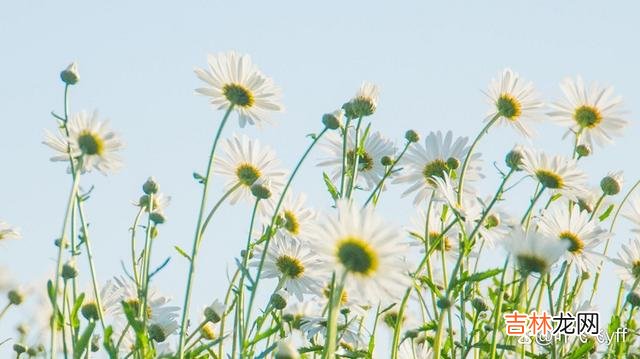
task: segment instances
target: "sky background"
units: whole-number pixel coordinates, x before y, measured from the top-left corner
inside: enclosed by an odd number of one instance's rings
[[[631,122],[625,137],[581,162],[594,185],[610,170],[624,169],[627,184],[640,178],[637,162],[639,129],[634,120],[640,104],[638,89],[640,54],[636,46],[638,4],[632,2],[562,1],[391,2],[378,1],[326,1],[319,3],[292,1],[192,1],[179,4],[167,1],[52,2],[48,1],[8,1],[0,3],[0,72],[0,121],[2,132],[0,143],[0,218],[22,229],[23,240],[0,242],[0,266],[8,268],[17,282],[43,285],[55,265],[53,241],[59,234],[70,183],[65,164],[48,162],[52,151],[41,143],[45,128],[55,129],[52,110],[62,113],[63,86],[58,73],[72,61],[78,62],[81,79],[70,91],[71,112],[97,109],[126,140],[123,171],[108,177],[95,172],[81,178],[83,188],[96,187],[86,207],[100,282],[122,273],[120,261],[128,262],[129,230],[137,209],[130,203],[139,197],[141,184],[152,174],[172,201],[154,249],[154,265],[172,256],[170,264],[156,277],[155,284],[178,304],[182,303],[187,262],[173,251],[174,244],[190,249],[201,188],[192,178],[193,171],[204,172],[211,139],[222,115],[192,90],[201,85],[192,69],[206,65],[206,54],[234,49],[251,55],[255,63],[283,89],[284,113],[274,115],[277,126],[239,130],[235,117],[223,134],[245,133],[271,145],[288,169],[293,166],[310,140],[304,135],[321,130],[321,114],[334,110],[353,95],[363,80],[373,81],[381,87],[379,109],[371,119],[373,128],[402,144],[404,132],[412,127],[425,137],[429,131],[453,130],[455,135],[476,136],[488,107],[482,92],[503,67],[511,67],[533,83],[546,100],[559,98],[558,82],[566,76],[582,75],[585,79],[613,85],[624,98]],[[246,203],[222,208],[202,246],[192,305],[193,313],[223,295],[227,283],[225,273],[244,244],[250,208]],[[497,185],[493,161],[501,162],[505,153],[516,143],[529,143],[512,129],[493,129],[480,145],[488,178],[478,187],[487,194]],[[324,154],[315,150],[294,183],[293,190],[308,192],[312,206],[323,209],[330,205],[316,163]],[[379,208],[389,220],[399,225],[407,224],[414,211],[410,199],[398,199],[403,187],[393,186]],[[554,153],[570,154],[571,143],[561,140],[563,129],[551,124],[541,124],[532,145]],[[617,279],[609,266],[598,301],[608,309],[617,289]],[[13,325],[20,317],[13,311],[0,324],[0,341],[13,335]],[[534,185],[530,182],[521,185],[524,189],[513,208],[520,211]],[[622,224],[611,248],[611,254],[631,235]],[[82,283],[89,284],[85,255],[79,259]],[[211,200],[222,195],[222,179],[214,179]],[[4,344],[0,354],[11,348]]]

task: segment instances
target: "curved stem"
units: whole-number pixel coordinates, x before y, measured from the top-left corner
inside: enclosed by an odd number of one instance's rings
[[[464,183],[464,177],[474,150],[477,145],[479,141],[488,131],[491,126],[497,121],[500,116],[499,114],[496,114],[485,126],[477,136],[471,145],[465,158],[460,172],[457,201],[459,205],[461,203]]]
[[[228,108],[225,113],[215,136],[209,156],[206,174],[204,181],[202,194],[198,217],[190,261],[182,313],[177,352],[179,359],[184,359],[184,355],[185,333],[188,320],[189,307],[190,303],[192,287],[194,279],[198,249],[201,239],[203,219],[206,209],[207,200],[209,187],[211,182],[214,156],[217,145],[228,118],[234,107],[233,103]]]

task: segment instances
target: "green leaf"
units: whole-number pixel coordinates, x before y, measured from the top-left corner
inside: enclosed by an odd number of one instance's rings
[[[329,177],[326,172],[323,172],[323,178],[328,190],[333,200],[337,200],[339,197],[339,193]]]
[[[614,204],[610,204],[603,214],[598,217],[601,222],[605,220],[609,217],[612,212],[614,208]]]
[[[117,349],[114,345],[111,339],[111,338],[113,334],[113,330],[112,326],[109,326],[104,329],[104,334],[103,345],[108,354],[110,359],[117,359],[118,350]]]
[[[461,279],[461,282],[478,282],[495,276],[501,273],[503,269],[499,268],[493,268],[495,269],[491,269],[481,272],[475,273],[465,278]]]
[[[71,326],[76,329],[80,327],[80,322],[78,316],[79,309],[81,308],[85,295],[84,293],[80,293],[75,302],[72,309],[70,314],[70,318]]]
[[[89,343],[91,339],[91,336],[95,327],[96,323],[93,321],[88,324],[88,325],[83,332],[76,343],[74,351],[74,359],[79,359],[83,358],[86,351]]]
[[[594,342],[590,341],[587,341],[587,342],[583,344],[577,348],[572,352],[568,354],[567,359],[577,359],[581,358],[588,357],[588,353],[594,348]]]
[[[191,258],[183,249],[176,245],[174,245],[174,249],[181,255],[190,261],[191,261]]]
[[[197,172],[193,172],[193,178],[197,180],[200,184],[204,184],[206,180],[207,179],[198,173]]]

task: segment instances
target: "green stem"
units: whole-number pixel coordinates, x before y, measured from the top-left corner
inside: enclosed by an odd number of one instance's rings
[[[323,359],[331,359],[335,358],[335,352],[337,344],[337,334],[339,307],[347,272],[340,273],[340,277],[336,283],[336,277],[334,272],[334,278],[332,282],[332,288],[331,292],[328,317],[326,342],[323,357]]]
[[[490,354],[490,358],[493,359],[495,358],[497,345],[497,336],[499,329],[500,322],[502,318],[502,308],[504,297],[504,286],[506,274],[506,270],[509,262],[509,256],[505,260],[503,267],[499,289],[497,293],[497,303],[494,312],[494,322],[493,326],[491,347]]]
[[[377,203],[380,194],[376,195],[377,191],[381,193],[385,180],[392,174],[395,167],[397,165],[408,149],[412,142],[408,141],[405,145],[403,149],[398,156],[389,167],[385,173],[383,177],[378,183],[369,196],[362,207],[366,207],[371,200],[375,198],[374,205]]]
[[[344,128],[342,132],[343,139],[342,154],[342,167],[340,187],[340,198],[344,197],[344,189],[346,182],[347,158],[347,153],[348,131],[351,120],[351,118],[347,117],[346,122]]]
[[[245,274],[248,270],[247,266],[250,253],[251,240],[256,214],[260,199],[256,199],[256,200],[252,210],[245,251],[243,258],[242,266],[245,270],[242,271],[238,288],[238,304],[235,309],[239,311],[240,321],[238,324],[240,332],[239,339],[239,352],[244,356],[244,346],[248,329],[250,314],[246,313],[246,320],[243,325],[242,319],[243,311],[242,300],[244,292],[244,280],[246,276]]]
[[[460,173],[457,200],[458,204],[461,204],[464,182],[464,178],[471,158],[474,150],[477,145],[479,141],[488,131],[491,126],[499,119],[500,115],[496,114],[485,126],[480,132],[474,140],[470,147],[466,156],[465,157]]]
[[[233,103],[228,108],[225,113],[215,136],[209,156],[206,174],[204,181],[202,194],[193,244],[187,281],[183,306],[178,343],[178,348],[177,352],[179,359],[184,359],[184,349],[186,329],[186,325],[188,321],[189,306],[190,304],[192,287],[194,279],[198,250],[201,239],[201,230],[204,216],[206,209],[209,187],[211,183],[214,158],[215,151],[223,129],[224,128],[228,118],[234,107]]]
[[[150,280],[149,272],[151,259],[152,239],[151,227],[152,229],[151,214],[154,209],[153,205],[154,201],[154,195],[152,192],[149,197],[147,212],[147,221],[143,254],[142,283],[141,304],[142,302],[141,308],[139,311],[139,315],[144,327],[146,328],[147,319],[146,310],[148,301],[147,301],[149,286],[149,278]]]
[[[136,252],[136,240],[135,242],[136,229],[138,225],[139,220],[143,211],[143,207],[140,207],[135,217],[134,222],[131,228],[131,251],[132,265],[133,275],[136,286],[137,291],[141,290],[140,289],[140,280],[137,269],[138,263]]]
[[[347,197],[351,199],[352,192],[354,188],[357,183],[358,168],[359,164],[360,150],[360,130],[362,119],[362,117],[359,117],[356,126],[355,130],[354,153],[353,165],[352,167],[350,181],[349,185],[347,189]]]

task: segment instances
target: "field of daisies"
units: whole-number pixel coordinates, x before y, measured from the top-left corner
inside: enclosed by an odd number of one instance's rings
[[[128,244],[122,248],[123,267],[120,273],[103,273],[95,264],[90,223],[83,209],[91,191],[82,187],[84,177],[99,171],[107,176],[121,169],[124,140],[96,111],[68,112],[80,76],[76,63],[61,71],[61,98],[43,142],[52,152],[51,160],[61,162],[60,175],[69,177],[68,200],[60,205],[61,228],[51,249],[56,269],[49,280],[26,289],[0,269],[0,326],[16,328],[13,338],[0,338],[0,346],[9,346],[17,358],[358,358],[637,358],[636,319],[640,299],[640,237],[615,229],[624,220],[640,232],[640,182],[624,182],[621,170],[596,179],[580,167],[621,134],[629,123],[621,99],[611,88],[569,77],[559,83],[564,97],[547,101],[530,83],[508,68],[496,75],[484,93],[489,103],[483,122],[469,123],[471,137],[459,137],[450,132],[418,133],[409,129],[402,138],[392,139],[377,131],[371,116],[377,111],[379,90],[375,84],[364,82],[351,98],[320,115],[294,168],[283,168],[271,147],[242,133],[246,126],[270,127],[272,113],[283,110],[278,83],[260,71],[248,55],[228,52],[208,56],[207,65],[194,71],[203,86],[194,91],[211,104],[219,117],[217,131],[211,134],[210,153],[189,154],[201,158],[202,170],[192,173],[202,200],[191,214],[194,226],[190,248],[175,247],[176,255],[189,263],[189,271],[181,274],[182,297],[169,299],[153,286],[156,273],[175,269],[153,260],[155,247],[171,245],[157,240],[170,200],[153,176],[143,183],[130,184],[140,188]],[[243,244],[226,281],[226,294],[202,309],[191,306],[193,289],[212,274],[198,272],[203,241],[217,241],[215,228],[218,212],[239,202],[248,203],[246,237],[224,239]],[[572,145],[569,153],[553,154],[542,152],[529,140],[537,121],[556,123]],[[402,200],[412,202],[415,209],[401,227],[389,222],[375,207],[390,196],[385,190],[392,185],[402,189]],[[506,125],[525,145],[504,149],[502,158],[485,159],[476,149],[482,141],[490,145],[493,128]],[[324,176],[314,183],[291,184],[314,152]],[[598,292],[602,270],[618,272],[617,292]],[[47,298],[36,314],[25,311],[24,300],[38,290]],[[600,313],[595,322],[573,322],[577,328],[557,328],[577,313]],[[20,239],[20,230],[0,220],[0,241]],[[491,192],[481,194],[476,185],[489,172],[498,179]],[[10,311],[21,312],[24,318],[38,317],[37,321],[11,323],[2,319]],[[613,297],[614,308],[595,308],[596,296]],[[325,203],[309,203],[304,192],[325,192]],[[511,191],[517,187],[529,194],[525,203]],[[224,189],[211,185],[213,178],[225,179]],[[622,244],[619,253],[608,251],[613,242]],[[97,273],[113,279],[101,283]],[[80,286],[79,280],[88,279],[90,287]]]

